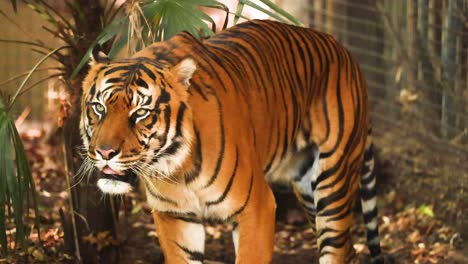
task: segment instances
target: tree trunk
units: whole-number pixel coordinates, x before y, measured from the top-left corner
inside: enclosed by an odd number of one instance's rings
[[[98,252],[95,246],[83,241],[83,236],[108,231],[115,236],[115,223],[112,212],[109,197],[103,197],[103,194],[97,188],[95,175],[89,175],[89,179],[84,179],[81,184],[76,185],[72,180],[71,189],[75,221],[79,244],[79,250],[81,254],[81,259],[83,263],[116,263],[118,259],[118,252],[116,246],[108,246]],[[80,61],[97,36],[102,30],[102,20],[104,9],[100,6],[99,1],[91,0],[74,0],[79,9],[72,12],[72,16],[74,20],[76,28],[77,40],[76,44],[68,55],[67,70],[65,76],[71,76],[72,71]],[[84,67],[80,72],[77,77],[68,81],[70,108],[69,114],[63,128],[64,141],[66,148],[69,172],[72,179],[76,179],[71,175],[75,175],[81,164],[82,160],[79,155],[78,150],[78,146],[82,145],[79,132],[80,102],[81,92],[82,94],[81,84],[88,68]],[[64,218],[64,230],[67,231],[65,240],[68,248],[76,253],[76,248],[71,218],[70,216]]]

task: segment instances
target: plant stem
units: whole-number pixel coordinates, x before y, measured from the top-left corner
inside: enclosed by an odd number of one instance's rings
[[[28,74],[23,81],[12,98],[7,107],[7,111],[11,108],[15,101],[17,97],[18,96],[28,80],[29,80],[31,76],[36,70],[45,60],[51,56],[56,52],[61,49],[63,48],[61,47],[55,49],[50,52],[45,56],[30,70]]]
[[[2,82],[0,82],[0,86],[2,86],[6,84],[22,77],[27,75],[30,72],[28,71],[27,71],[12,77]],[[59,70],[62,68],[58,67],[46,67],[44,68],[36,69],[35,73],[36,72],[50,70]]]
[[[24,89],[19,95],[20,96],[27,92],[34,87],[42,83],[43,82],[53,78],[58,77],[64,75],[61,73],[58,73],[51,75],[41,79]]]
[[[68,202],[69,202],[71,222],[72,222],[73,238],[75,246],[75,253],[77,260],[78,263],[82,263],[79,245],[78,236],[75,219],[73,201],[72,197],[73,197],[71,185],[70,180],[70,174],[69,170],[67,157],[66,153],[65,140],[64,134],[62,132],[62,149],[64,160],[64,167],[66,175],[66,180],[68,196],[69,196]]]

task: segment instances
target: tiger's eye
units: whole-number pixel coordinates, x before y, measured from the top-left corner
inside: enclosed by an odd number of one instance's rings
[[[98,115],[101,119],[105,114],[106,110],[105,106],[99,103],[94,103],[92,106],[93,109],[97,116]]]
[[[96,106],[96,110],[100,112],[103,112],[105,109],[103,105],[101,104],[97,104]]]
[[[140,109],[135,112],[137,116],[141,116],[145,115],[148,111],[147,109]]]

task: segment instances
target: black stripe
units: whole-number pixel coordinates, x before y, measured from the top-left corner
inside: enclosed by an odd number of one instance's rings
[[[362,201],[366,201],[376,197],[377,193],[376,192],[375,186],[374,188],[368,188],[362,187],[360,191]]]
[[[201,141],[198,129],[196,128],[195,127],[195,132],[196,142],[194,143],[195,147],[195,154],[194,169],[189,173],[185,175],[185,180],[186,184],[190,184],[193,181],[199,176],[202,164],[202,158]]]
[[[276,129],[276,133],[277,133],[276,137],[276,141],[274,149],[272,156],[267,164],[264,169],[264,173],[266,173],[270,172],[271,166],[272,168],[273,163],[275,160],[278,150],[280,142],[280,137],[279,132],[280,134],[280,129]],[[278,119],[278,124],[277,128],[281,127]],[[272,132],[271,134],[273,134]]]
[[[209,187],[212,183],[213,184],[217,177],[219,173],[220,167],[221,169],[221,164],[224,158],[225,144],[225,140],[224,123],[222,111],[221,107],[221,103],[217,95],[213,94],[216,100],[218,107],[219,119],[220,139],[220,149],[215,169],[212,176],[211,176],[209,181],[208,182],[204,187],[205,188]]]
[[[377,209],[375,206],[371,211],[365,212],[363,214],[364,223],[370,223],[373,219],[377,218],[378,214]]]
[[[225,56],[224,59],[228,60],[232,66],[230,68],[236,71],[236,75],[242,80],[242,76],[246,76],[247,75],[238,71],[246,69],[250,67],[249,72],[254,72],[260,74],[264,72],[264,68],[263,70],[258,63],[259,62],[252,58],[255,58],[254,54],[262,58],[264,52],[257,53],[255,47],[256,40],[254,37],[247,34],[243,34],[243,32],[233,32],[233,34],[236,33],[242,34],[242,40],[252,47],[252,49],[245,47],[245,44],[237,43],[232,41],[230,34],[227,39],[223,39],[217,38],[209,41],[218,45],[214,47],[222,51],[222,54],[228,54],[231,56]],[[258,78],[254,78],[255,86],[256,87],[262,87],[266,104],[269,105],[269,99],[266,95],[266,88],[269,86],[265,84],[263,75]],[[236,61],[239,66],[234,66]],[[264,63],[268,59],[264,58]],[[237,59],[235,62],[230,61]],[[242,85],[239,89],[244,88]],[[243,96],[246,95],[242,92]],[[248,55],[246,57],[244,53]],[[245,86],[245,87],[249,88],[251,87]],[[232,36],[235,38],[237,36]],[[248,62],[244,64],[243,62]]]
[[[173,205],[178,206],[177,202],[168,198],[162,196],[154,192],[154,190],[149,187],[145,188],[147,189],[152,197],[161,201],[162,202],[168,203]]]
[[[365,185],[366,184],[370,183],[370,182],[372,178],[373,177],[368,176],[368,177],[364,179],[365,178],[362,178],[363,177],[369,173],[370,171],[371,173],[371,167],[366,165],[365,163],[364,163],[361,170],[361,179],[361,184],[364,184],[363,180],[364,181],[366,181]]]
[[[174,219],[180,220],[185,222],[198,224],[202,224],[204,222],[200,219],[191,217],[179,216],[173,216]]]
[[[250,181],[249,189],[247,197],[243,205],[237,210],[225,219],[227,220],[225,221],[230,221],[244,210],[247,205],[249,201],[252,190],[253,184],[253,180],[254,176],[253,173],[252,173]]]
[[[138,65],[139,67],[138,68],[142,70],[147,74],[150,79],[154,80],[156,79],[156,75],[153,72],[153,71],[146,67],[144,64],[140,63]]]
[[[369,161],[372,160],[373,156],[373,144],[370,144],[368,148],[366,150],[364,155],[364,159],[365,161]]]
[[[316,183],[313,187],[314,191],[316,186],[316,185],[334,175],[339,169],[344,161],[346,157],[346,155],[341,155],[341,156],[337,163],[332,167],[325,171],[322,171],[318,178]],[[343,150],[342,153],[349,153],[350,149],[359,142],[354,140],[357,133],[358,125],[356,124],[358,119],[356,118],[354,121],[353,127],[349,137]],[[354,116],[358,116],[356,112],[360,112],[360,104],[359,101],[355,109],[355,113]],[[323,186],[320,186],[319,189],[323,189],[331,187],[331,185],[338,181],[335,180],[332,184],[328,184]],[[324,158],[321,152],[320,155],[320,159]],[[342,126],[339,127],[342,128]],[[341,141],[341,139],[338,140]],[[354,162],[357,160],[353,161]]]
[[[213,201],[209,201],[205,203],[207,205],[205,206],[210,206],[218,204],[224,201],[232,186],[233,181],[237,171],[238,165],[238,160],[239,156],[237,148],[236,149],[236,159],[233,172],[225,189],[222,195],[217,199]]]
[[[176,242],[175,242],[177,246],[181,249],[188,255],[190,260],[203,262],[204,258],[204,254],[203,252],[191,250],[183,246]]]
[[[304,153],[305,153],[306,156],[298,167],[297,171],[298,173],[293,177],[294,181],[300,181],[313,166],[316,160],[319,161],[315,158],[317,158],[318,152],[317,146],[314,144],[308,146],[299,152]]]
[[[370,253],[373,258],[380,255],[381,252],[380,243],[375,243],[377,244],[372,243],[370,244],[368,244],[368,246]],[[385,263],[384,261],[380,262],[374,262],[374,261],[371,263]],[[375,235],[375,237],[378,237],[378,231]]]
[[[106,80],[106,83],[115,83],[124,81],[122,79],[122,78],[110,78]]]
[[[171,109],[169,105],[168,104],[164,110],[164,125],[166,126],[163,135],[161,135],[162,139],[162,141],[160,142],[160,146],[162,149],[165,145],[168,139],[168,134],[170,127],[170,121]]]
[[[160,94],[156,101],[155,106],[155,108],[158,108],[160,104],[165,104],[169,102],[171,98],[170,94],[164,89],[160,89]]]
[[[94,82],[90,89],[89,94],[92,96],[94,96],[95,90],[96,92],[96,85]]]
[[[139,78],[134,82],[139,86],[139,87],[148,89],[149,87],[148,85],[143,79]]]
[[[111,67],[110,69],[106,69],[106,72],[105,70],[104,75],[109,75],[115,72],[120,71],[125,71],[125,75],[129,73],[127,72],[134,70],[136,67],[136,65],[128,64],[123,64],[125,65]]]
[[[378,229],[377,228],[373,229],[366,228],[366,231],[367,241],[372,241],[373,239],[378,237],[379,235]],[[370,243],[369,246],[374,245],[376,244],[374,243]]]
[[[349,161],[345,164],[342,166],[345,166],[342,170],[340,174],[337,175],[339,176],[334,177],[333,181],[330,182],[325,185],[322,185],[318,188],[319,190],[329,188],[334,186],[343,180],[343,178],[348,177],[346,178],[353,177],[353,173],[359,164],[360,160],[358,155],[355,159],[350,162]],[[343,162],[345,154],[344,156],[343,154],[342,156],[338,162],[337,165],[345,162],[344,160]]]
[[[309,203],[314,204],[314,199],[311,195],[303,193],[301,193],[301,196],[304,201]]]
[[[342,100],[341,95],[341,76],[342,72],[341,65],[338,65],[338,74],[337,81],[336,86],[337,84],[336,94],[338,109],[338,119],[339,117],[338,126],[338,133],[337,140],[331,150],[327,152],[324,152],[320,154],[321,158],[326,158],[330,156],[334,153],[335,153],[340,144],[343,139],[344,129],[344,112]],[[350,140],[353,138],[351,137],[348,139]],[[354,117],[357,119],[357,116]]]
[[[327,89],[329,80],[329,77],[327,73],[324,77],[325,80],[324,81],[323,87],[324,91],[323,91],[321,100],[320,100],[322,104],[322,109],[325,120],[326,131],[325,136],[323,140],[319,145],[327,140],[328,140],[330,133],[330,121],[328,112],[327,95],[329,89]],[[327,68],[329,67],[327,66],[326,66]]]
[[[274,61],[282,61],[286,63],[286,65],[280,65],[279,63],[275,63],[274,65],[279,78],[278,85],[283,86],[278,89],[281,93],[282,104],[284,108],[284,113],[287,113],[283,116],[284,120],[286,129],[277,129],[280,131],[284,131],[282,152],[280,157],[283,159],[287,152],[289,143],[289,131],[290,123],[289,116],[290,104],[286,98],[283,87],[290,87],[291,90],[294,86],[292,78],[288,72],[288,71],[292,66],[286,56],[282,57],[277,57],[281,54],[287,55],[289,51],[284,45],[282,41],[277,41],[273,47],[274,52],[272,53],[275,57]],[[277,31],[276,27],[271,27],[265,26],[262,32],[264,32],[270,36],[275,39],[283,40],[288,38],[281,32]],[[292,93],[290,97],[295,97]]]
[[[189,93],[193,88],[198,94],[200,94],[205,101],[209,100],[208,99],[198,84],[196,80],[196,78],[193,78],[191,82],[191,89],[189,89]]]
[[[350,184],[352,177],[349,172],[349,168],[348,166],[346,167],[341,170],[339,175],[337,175],[337,181],[342,178],[345,177],[345,182],[341,185],[339,189],[328,195],[319,199],[317,203],[317,210],[319,213],[319,215],[329,215],[330,211],[333,211],[333,209],[329,209],[325,211],[323,211],[325,208],[334,202],[344,198],[348,192]],[[330,183],[330,187],[334,185],[336,184],[331,185]]]
[[[337,236],[327,237],[322,240],[319,246],[319,251],[321,252],[321,256],[324,253],[323,248],[327,246],[333,247],[336,248],[341,248],[345,245],[348,240],[348,238],[347,240],[349,233],[346,231],[340,232]]]
[[[171,217],[174,218],[181,218],[179,217],[188,218],[193,218],[197,219],[197,215],[193,212],[182,212],[169,210],[167,211],[157,211],[157,212],[162,214],[166,214]]]
[[[338,221],[345,218],[351,213],[352,213],[352,209],[355,208],[351,205],[354,205],[354,201],[352,200],[348,200],[342,205],[344,206],[340,206],[336,213],[343,210],[343,208],[347,208],[342,212],[332,217],[327,219],[327,221]],[[333,215],[335,214],[330,214]]]
[[[367,166],[364,166],[361,172],[361,186],[366,187],[375,179],[375,174],[370,170],[371,168]],[[368,176],[364,178],[364,177],[367,173],[368,175]],[[368,174],[369,173],[371,174]]]
[[[172,143],[166,148],[162,150],[162,154],[159,156],[161,157],[174,155],[181,146],[181,143],[178,141],[172,141]]]
[[[182,102],[180,105],[177,115],[176,124],[176,133],[174,137],[174,138],[179,137],[182,135],[182,127],[184,114],[187,107],[186,107],[185,103]]]

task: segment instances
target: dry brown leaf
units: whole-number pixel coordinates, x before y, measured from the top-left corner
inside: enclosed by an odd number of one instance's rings
[[[108,246],[114,245],[118,245],[119,244],[117,240],[113,238],[109,231],[105,231],[97,233],[97,235],[91,234],[88,235],[83,237],[83,240],[91,244],[96,246],[97,250],[100,251],[104,248]]]
[[[413,231],[409,236],[408,234],[407,241],[408,241],[412,243],[416,243],[416,242],[420,241],[421,237],[421,236],[418,230]]]

